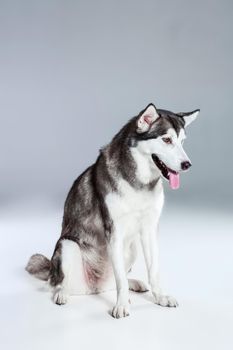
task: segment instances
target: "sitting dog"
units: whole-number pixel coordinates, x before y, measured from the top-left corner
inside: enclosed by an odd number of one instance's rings
[[[131,269],[136,259],[138,243],[141,243],[148,273],[148,279],[156,304],[173,307],[178,305],[175,299],[162,293],[159,283],[157,234],[158,224],[164,201],[163,179],[168,180],[171,188],[176,190],[179,186],[180,172],[188,170],[192,164],[183,148],[183,144],[185,137],[185,128],[197,117],[199,109],[188,113],[176,113],[156,108],[153,104],[149,104],[138,116],[134,117],[117,133],[109,144],[101,149],[96,162],[83,172],[75,181],[67,197],[65,204],[61,235],[57,242],[51,260],[39,254],[32,255],[26,268],[29,273],[42,280],[48,281],[53,290],[53,299],[56,304],[61,305],[66,303],[68,295],[97,293],[117,288],[117,301],[112,311],[112,316],[116,318],[124,317],[129,315],[129,290],[140,292],[147,291],[147,287],[143,282],[127,278],[127,274]]]

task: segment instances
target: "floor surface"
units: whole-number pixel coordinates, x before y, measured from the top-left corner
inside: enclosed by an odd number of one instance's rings
[[[20,209],[11,208],[1,215],[0,225],[1,243],[0,250],[1,262],[0,266],[1,282],[0,299],[1,303],[0,322],[0,348],[5,350],[12,349],[36,350],[43,349],[55,350],[66,349],[134,349],[182,350],[203,349],[233,349],[233,218],[225,212],[177,208],[165,208],[160,229],[160,244],[161,278],[165,292],[176,297],[179,303],[179,308],[165,308],[155,305],[149,292],[142,294],[130,293],[131,301],[131,313],[128,318],[117,320],[112,318],[109,313],[116,299],[115,291],[99,295],[72,297],[66,306],[55,306],[51,301],[51,297],[43,282],[35,280],[24,271],[24,267],[30,255],[36,252],[51,256],[60,228],[62,212],[45,206],[35,210],[33,203],[30,210],[22,205]],[[139,259],[132,272],[132,276],[146,280],[143,258],[139,255]]]

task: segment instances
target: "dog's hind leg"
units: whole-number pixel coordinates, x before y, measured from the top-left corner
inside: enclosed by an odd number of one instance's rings
[[[125,267],[126,273],[127,273],[131,272],[133,264],[135,263],[137,256],[137,251],[138,249],[137,242],[133,242],[135,241],[131,242],[130,242],[125,246],[124,251],[124,257]]]
[[[126,272],[130,272],[135,261],[137,256],[137,242],[132,242],[127,250],[125,254],[125,258]],[[148,289],[147,285],[143,282],[139,280],[133,279],[128,279],[129,289],[130,290],[136,292],[144,292],[148,291]]]
[[[67,288],[68,280],[68,265],[66,262],[64,265],[63,252],[63,243],[62,241],[57,244],[53,256],[51,260],[51,266],[49,283],[53,289],[53,294],[52,298],[55,304],[62,305],[63,305],[67,302],[68,294]]]
[[[126,272],[129,273],[132,269],[133,264],[134,264],[137,257],[138,245],[137,241],[132,241],[134,242],[131,242],[128,248],[125,252],[125,262]],[[129,286],[129,290],[140,293],[146,292],[149,290],[148,289],[147,285],[143,282],[139,280],[129,278],[128,281]]]
[[[77,243],[68,239],[64,239],[58,243],[51,261],[52,266],[51,269],[50,285],[53,287],[53,300],[55,304],[62,305],[66,304],[69,295],[74,294],[86,294],[87,290],[86,282],[84,275],[82,257],[80,249]]]
[[[133,279],[128,279],[129,289],[130,290],[136,292],[142,293],[143,292],[147,292],[149,290],[146,284],[143,282],[139,280]]]

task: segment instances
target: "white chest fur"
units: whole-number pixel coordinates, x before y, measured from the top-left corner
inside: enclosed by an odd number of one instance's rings
[[[153,190],[136,190],[127,182],[125,180],[121,179],[118,186],[118,193],[111,193],[106,196],[106,204],[114,224],[115,230],[122,232],[117,234],[125,235],[123,237],[137,235],[145,227],[154,227],[160,215],[162,209],[164,198],[162,182],[159,178],[158,182]]]

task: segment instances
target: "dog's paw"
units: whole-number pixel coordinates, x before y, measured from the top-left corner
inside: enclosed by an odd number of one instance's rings
[[[153,293],[154,298],[154,302],[159,305],[165,307],[177,307],[178,305],[178,303],[174,297],[168,296],[156,293]]]
[[[60,290],[58,290],[54,292],[53,296],[53,300],[55,304],[59,305],[63,305],[67,303],[67,299],[68,299],[66,292],[65,294],[64,291]]]
[[[146,284],[143,282],[139,280],[131,279],[128,280],[129,285],[129,289],[132,291],[141,293],[146,292],[149,290]]]
[[[120,318],[124,317],[129,316],[129,307],[128,303],[127,305],[118,304],[120,305],[116,304],[111,313],[112,317],[117,318],[117,319]]]

